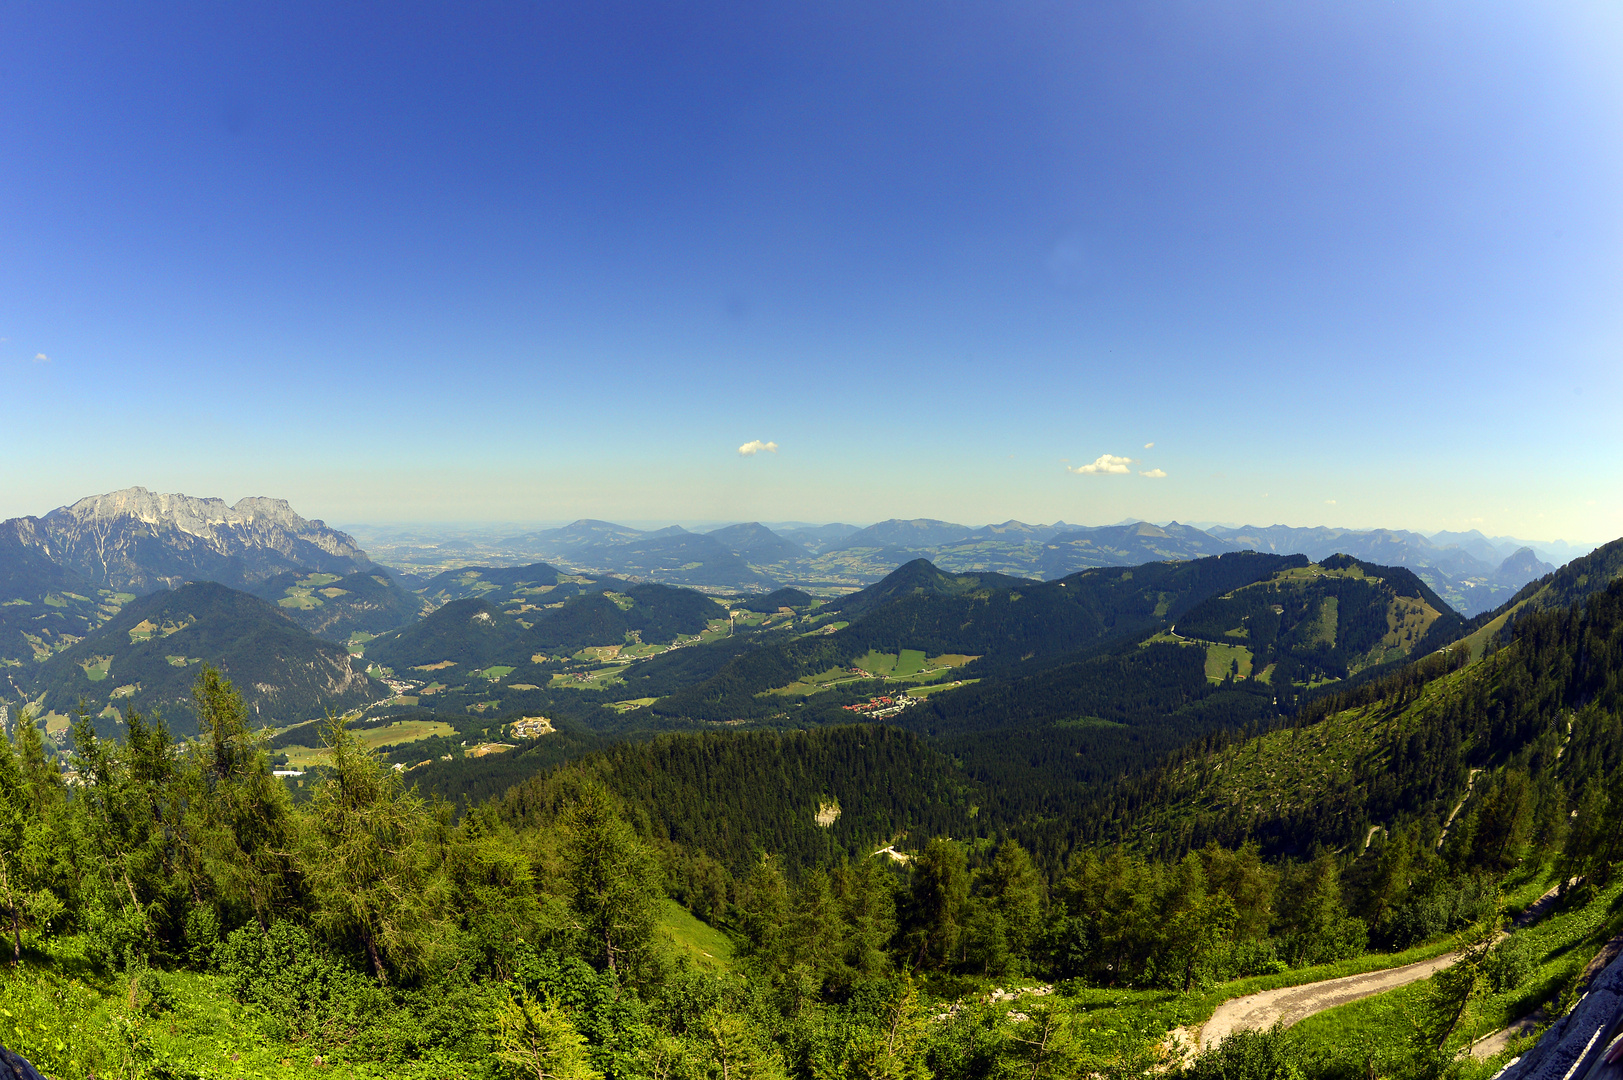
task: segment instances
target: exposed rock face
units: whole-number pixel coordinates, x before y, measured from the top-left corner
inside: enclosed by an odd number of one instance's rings
[[[1587,992],[1569,1014],[1553,1024],[1534,1048],[1499,1073],[1500,1080],[1593,1080],[1600,1077],[1610,1080],[1623,1073],[1623,957],[1618,957],[1593,980]]]
[[[0,523],[0,531],[19,546],[36,548],[56,563],[97,585],[139,593],[174,587],[188,580],[211,580],[239,587],[292,569],[347,574],[374,566],[350,536],[299,516],[284,499],[246,498],[231,507],[219,499],[155,493],[135,487],[87,498],[38,518],[24,518]]]

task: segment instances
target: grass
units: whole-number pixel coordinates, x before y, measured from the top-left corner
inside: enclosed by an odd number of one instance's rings
[[[1168,990],[1130,990],[1114,988],[1063,987],[1064,998],[1083,1018],[1081,1037],[1090,1050],[1102,1053],[1123,1044],[1123,1037],[1156,1040],[1175,1027],[1194,1027],[1204,1023],[1223,1001],[1263,991],[1402,966],[1439,955],[1451,948],[1451,941],[1439,941],[1395,954],[1366,954],[1358,958],[1262,976],[1242,978],[1185,993]]]
[[[896,667],[898,658],[896,654],[880,653],[870,650],[869,652],[853,660],[851,666],[867,672],[875,676],[886,677],[892,675]]]
[[[615,667],[580,672],[554,673],[549,683],[550,688],[559,689],[597,690],[623,684],[622,669]]]
[[[591,646],[582,649],[573,654],[572,659],[588,662],[599,662],[619,657],[624,646],[617,644],[613,645]]]
[[[495,680],[506,677],[516,670],[514,666],[499,665],[495,665],[480,671],[473,673],[490,680]]]
[[[1092,716],[1080,717],[1060,720],[1054,723],[1055,729],[1126,728],[1128,725]]]
[[[1206,649],[1205,672],[1207,679],[1214,682],[1221,682],[1230,676],[1236,663],[1238,667],[1238,677],[1243,678],[1251,678],[1253,664],[1253,657],[1250,649],[1243,646],[1223,644],[1209,644]]]
[[[81,664],[87,679],[93,682],[100,682],[106,678],[110,669],[111,657],[93,657],[89,660]]]
[[[679,953],[685,953],[700,966],[719,973],[731,972],[733,966],[734,952],[732,941],[719,930],[701,921],[674,900],[667,898],[662,901],[659,919],[659,931]]]
[[[923,651],[904,649],[899,654],[892,672],[893,676],[899,678],[918,674],[924,670],[926,662],[926,657]]]
[[[379,728],[362,728],[353,730],[361,746],[371,749],[419,741],[436,736],[449,736],[457,733],[451,725],[441,721],[423,720],[401,720]],[[328,751],[323,747],[295,746],[286,746],[282,752],[286,753],[289,767],[302,768],[326,764],[329,759]]]
[[[155,1015],[130,1005],[129,978],[97,970],[86,959],[81,938],[50,941],[47,967],[30,964],[21,971],[0,970],[0,1042],[32,1062],[43,1074],[61,1080],[81,1080],[118,1075],[353,1080],[388,1077],[422,1080],[432,1077],[463,1078],[488,1074],[444,1061],[352,1062],[342,1047],[316,1051],[309,1046],[273,1038],[259,1027],[255,1011],[231,999],[220,977],[186,970],[165,971],[157,976],[173,1007]]]
[[[939,682],[931,685],[919,686],[911,688],[907,691],[908,696],[919,698],[926,697],[939,692],[955,689],[976,684],[980,679],[968,679],[946,682]]]

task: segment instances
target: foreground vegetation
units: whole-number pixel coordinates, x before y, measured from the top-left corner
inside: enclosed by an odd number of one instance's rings
[[[88,714],[74,722],[72,768],[51,757],[32,722],[0,742],[0,921],[12,961],[0,985],[0,1038],[57,1078],[299,1075],[482,1077],[1115,1077],[1171,1068],[1198,1077],[1429,1078],[1476,1069],[1456,1055],[1471,1038],[1540,1004],[1559,1012],[1585,959],[1621,924],[1623,586],[1576,610],[1527,616],[1507,649],[1469,666],[1447,655],[1303,716],[1301,727],[1181,755],[1159,775],[1120,790],[1114,840],[1032,850],[1020,838],[1062,835],[1018,815],[917,735],[874,727],[670,737],[609,748],[461,809],[426,799],[342,721],[324,725],[325,761],[294,794],[270,773],[268,754],[236,689],[205,665],[194,683],[198,737],[176,742],[161,722],[126,711],[121,742],[99,738]],[[1463,960],[1427,982],[1326,1013],[1287,1032],[1245,1033],[1185,1062],[1169,1058],[1171,1029],[1198,1026],[1224,998],[1456,951]],[[1498,927],[1557,881],[1566,885],[1555,916],[1500,941]],[[1218,782],[1247,801],[1244,814],[1211,817],[1200,798]],[[1346,772],[1349,781],[1312,789],[1318,771],[1285,767],[1315,757]]]

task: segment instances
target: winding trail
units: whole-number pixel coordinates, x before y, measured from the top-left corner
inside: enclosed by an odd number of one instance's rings
[[[1268,1028],[1279,1022],[1288,1027],[1318,1012],[1419,981],[1453,964],[1459,957],[1451,953],[1405,966],[1266,991],[1229,1000],[1220,1005],[1200,1030],[1199,1045],[1203,1049],[1215,1046],[1235,1030]]]
[[[1401,987],[1428,977],[1456,963],[1459,953],[1448,953],[1434,958],[1399,967],[1271,990],[1228,1000],[1220,1005],[1199,1031],[1198,1046],[1203,1049],[1215,1046],[1236,1029],[1265,1029],[1281,1022],[1287,1027],[1321,1011]],[[1514,920],[1512,930],[1523,928],[1542,918],[1556,902],[1558,890],[1553,887]]]

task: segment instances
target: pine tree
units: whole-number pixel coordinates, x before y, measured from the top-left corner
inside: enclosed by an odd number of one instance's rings
[[[656,860],[619,815],[608,792],[596,785],[584,785],[576,802],[565,813],[563,823],[568,835],[564,851],[571,891],[571,905],[581,933],[586,957],[597,967],[616,973],[640,960],[649,946],[656,922],[662,876]]]

